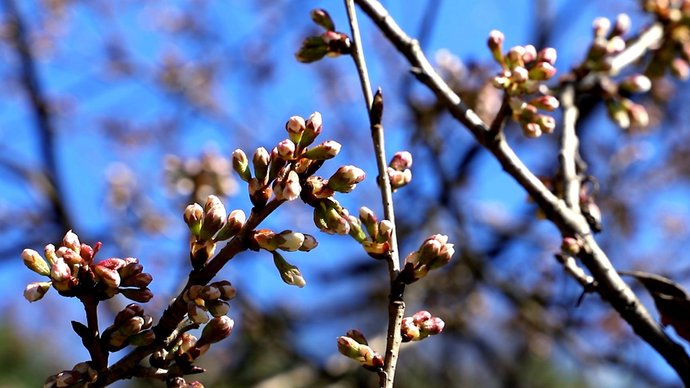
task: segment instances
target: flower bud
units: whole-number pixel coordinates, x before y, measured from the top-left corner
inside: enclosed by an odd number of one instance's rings
[[[239,233],[244,225],[246,221],[246,216],[244,212],[240,209],[233,210],[228,216],[226,224],[218,233],[215,238],[216,241],[221,241],[229,239],[233,237]]]
[[[611,26],[610,20],[604,17],[598,17],[594,19],[592,26],[595,39],[596,38],[604,38],[609,33]]]
[[[356,184],[361,182],[365,177],[364,171],[352,165],[348,165],[344,166],[341,166],[328,180],[327,186],[331,189],[338,192],[347,193],[351,192],[356,186]]]
[[[24,249],[21,256],[25,265],[31,270],[42,276],[50,276],[51,269],[46,261],[42,258],[38,252],[32,249]]]
[[[336,156],[339,152],[341,148],[340,144],[334,141],[329,140],[322,143],[308,150],[302,154],[302,157],[314,160],[325,160],[330,159]]]
[[[506,64],[511,71],[519,67],[524,68],[525,65],[522,59],[526,49],[522,46],[513,46],[508,52],[505,58]]]
[[[378,234],[378,219],[375,214],[372,210],[366,207],[361,207],[359,211],[359,217],[362,222],[367,230],[367,232],[372,238],[376,238]]]
[[[299,144],[306,127],[304,118],[300,116],[291,116],[288,120],[285,126],[286,130],[288,133],[290,138],[294,144]]]
[[[206,241],[211,240],[218,231],[225,225],[227,216],[226,210],[223,204],[217,196],[213,195],[209,195],[204,209],[204,215],[203,220],[199,234],[199,239]]]
[[[121,289],[120,292],[125,298],[138,302],[143,303],[147,302],[153,298],[153,294],[151,290],[147,288],[142,289]]]
[[[271,161],[271,157],[267,150],[263,147],[258,147],[254,153],[252,162],[253,164],[255,177],[261,182],[266,183],[266,179],[269,167]]]
[[[612,31],[611,30],[611,35],[616,36],[622,36],[628,33],[631,27],[631,20],[629,16],[624,13],[620,13],[622,14],[618,14]]]
[[[349,230],[349,235],[353,237],[357,242],[361,243],[366,240],[366,235],[363,230],[361,225],[361,221],[356,217],[350,215],[348,216]]]
[[[198,237],[200,232],[203,218],[204,214],[203,208],[197,203],[193,203],[195,204],[188,205],[185,209],[183,216],[185,223],[187,224],[190,231],[193,235]]]
[[[543,95],[533,99],[529,101],[529,104],[536,107],[536,108],[541,109],[548,111],[553,111],[559,107],[559,100],[555,96],[547,95]]]
[[[252,236],[253,240],[258,244],[259,248],[269,251],[275,251],[278,247],[278,242],[276,239],[276,234],[272,231],[268,229],[261,229],[255,231]]]
[[[551,64],[547,62],[538,62],[534,67],[529,70],[529,80],[535,80],[540,81],[547,80],[553,77],[558,70]]]
[[[49,265],[52,266],[57,260],[56,250],[54,245],[53,244],[49,244],[45,246],[44,251],[44,255]]]
[[[631,124],[630,118],[627,110],[620,101],[614,100],[609,100],[606,105],[609,116],[620,128],[625,129],[629,128]]]
[[[412,174],[410,169],[406,169],[402,171],[398,171],[390,167],[387,167],[386,171],[393,191],[405,186],[411,182]]]
[[[294,158],[294,154],[296,147],[292,140],[288,139],[285,139],[279,143],[276,147],[278,156],[284,160],[291,160]]]
[[[278,248],[285,251],[290,251],[290,252],[299,250],[304,242],[305,238],[304,234],[298,232],[294,232],[290,230],[285,230],[275,236]]]
[[[487,44],[496,62],[502,65],[504,63],[502,51],[502,46],[505,38],[503,33],[498,30],[492,30],[489,34],[488,41],[487,39]]]
[[[25,298],[30,302],[34,302],[39,300],[43,298],[43,296],[47,293],[51,286],[51,282],[34,282],[27,285],[25,289],[23,294]]]
[[[225,300],[229,300],[235,297],[237,292],[230,282],[226,280],[221,281],[212,283],[211,285],[219,289],[221,293],[220,299]]]
[[[318,25],[329,31],[335,31],[335,26],[333,21],[329,14],[325,10],[321,9],[315,9],[311,11],[310,15],[313,21]]]
[[[542,135],[542,130],[540,126],[536,123],[532,122],[522,123],[521,127],[525,135],[530,138],[536,138]]]
[[[393,223],[389,220],[383,220],[379,222],[379,228],[378,226],[379,234],[375,238],[377,242],[381,243],[390,241],[394,228]]]
[[[58,258],[56,262],[52,266],[50,274],[51,279],[57,282],[62,282],[71,279],[71,270],[69,266],[65,262],[62,258]]]
[[[619,90],[631,93],[644,93],[648,92],[651,88],[652,84],[650,79],[646,76],[642,74],[634,74],[624,79],[619,85]]]
[[[134,316],[125,322],[119,327],[118,331],[126,336],[130,336],[140,332],[144,324],[144,319],[140,316]]]
[[[205,323],[209,321],[208,315],[205,309],[193,302],[188,302],[187,307],[187,313],[190,320],[197,324]]]
[[[525,67],[521,66],[516,66],[511,72],[510,80],[514,82],[512,83],[524,83],[530,78],[528,70]]]
[[[250,169],[249,169],[247,156],[242,149],[236,149],[232,154],[232,162],[233,168],[243,181],[248,182],[252,178]]]
[[[299,144],[300,148],[308,147],[322,131],[322,115],[318,112],[313,112],[305,122],[305,129],[303,133]]]
[[[301,191],[301,186],[299,181],[299,177],[295,171],[290,170],[286,177],[280,180],[275,180],[273,190],[277,199],[281,200],[290,201],[299,198]]]
[[[128,287],[145,288],[151,283],[153,279],[151,274],[142,272],[122,279],[120,285],[124,287]]]
[[[555,48],[548,47],[539,51],[538,55],[537,56],[537,60],[541,62],[545,62],[550,64],[554,66],[557,58],[557,52]]]
[[[543,133],[550,134],[555,130],[556,126],[556,122],[554,118],[550,116],[546,115],[538,115],[535,119],[536,124],[539,125],[540,129]]]
[[[304,234],[304,240],[302,244],[299,249],[300,251],[304,251],[306,252],[310,251],[316,247],[317,245],[318,247],[318,242],[314,236],[309,234]]]
[[[282,280],[287,284],[296,286],[300,288],[304,287],[307,284],[301,273],[299,269],[295,266],[289,263],[278,253],[274,251],[273,253],[274,263],[280,274]]]
[[[378,243],[368,240],[362,242],[362,246],[366,253],[371,257],[378,260],[382,259],[386,259],[389,255],[390,251],[390,246],[389,242]]]
[[[228,312],[230,307],[228,303],[224,301],[217,300],[212,302],[213,303],[209,303],[207,307],[210,314],[214,317],[218,317],[226,315]]]
[[[67,247],[75,252],[79,253],[81,248],[81,244],[77,235],[71,230],[69,230],[65,235],[63,239],[63,246]]]
[[[311,36],[304,40],[300,48],[295,55],[295,58],[302,63],[309,63],[317,61],[321,59],[327,55],[329,51],[329,46],[323,36]]]
[[[194,269],[199,269],[203,267],[206,263],[215,253],[216,243],[212,241],[192,241],[190,248],[190,256],[192,265]]]
[[[272,188],[256,178],[252,178],[249,183],[248,187],[250,199],[253,205],[258,208],[265,206],[268,200],[273,193]]]
[[[403,171],[410,168],[413,162],[411,153],[407,151],[399,151],[394,154],[388,166],[398,171]]]
[[[523,63],[528,64],[529,64],[537,59],[537,53],[536,48],[532,45],[531,44],[524,46],[525,50],[525,51],[522,57],[522,59]]]
[[[231,333],[234,327],[234,321],[230,318],[224,315],[212,319],[206,324],[199,339],[196,344],[196,347],[200,347],[204,345],[218,342],[228,337]]]
[[[582,246],[581,241],[574,237],[567,236],[562,239],[561,250],[564,254],[571,256],[575,256],[579,253]]]

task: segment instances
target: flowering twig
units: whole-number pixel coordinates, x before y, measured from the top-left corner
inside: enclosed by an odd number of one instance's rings
[[[345,0],[345,5],[352,34],[352,56],[359,75],[360,81],[368,112],[378,172],[378,180],[383,206],[384,218],[395,225],[395,219],[390,179],[387,173],[383,125],[382,126],[383,98],[380,88],[373,97],[362,47],[360,34],[353,0]],[[389,387],[393,386],[398,355],[402,341],[401,329],[405,310],[403,296],[405,285],[398,278],[400,267],[400,262],[397,241],[397,234],[394,229],[390,239],[390,246],[389,253],[387,258],[391,288],[389,297],[387,337],[383,371],[380,375],[380,387]]]
[[[676,371],[686,385],[690,385],[690,359],[682,347],[667,336],[630,289],[617,274],[608,258],[594,238],[590,228],[583,216],[575,212],[548,190],[542,182],[524,165],[501,135],[491,138],[487,137],[488,127],[474,112],[463,105],[460,99],[438,75],[428,61],[416,41],[411,38],[402,30],[379,2],[372,0],[354,0],[389,40],[409,61],[415,74],[419,80],[432,90],[438,99],[444,103],[453,117],[466,126],[476,139],[492,153],[506,171],[524,188],[540,207],[548,219],[552,221],[564,235],[576,235],[582,238],[584,250],[579,257],[598,283],[596,291],[612,306],[640,337],[657,350]]]

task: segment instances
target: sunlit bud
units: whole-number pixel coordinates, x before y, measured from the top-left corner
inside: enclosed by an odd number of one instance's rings
[[[23,294],[25,298],[30,302],[34,302],[39,300],[43,298],[43,297],[47,292],[50,288],[52,282],[34,282],[27,285],[25,289]]]
[[[196,344],[197,347],[218,342],[228,337],[231,333],[234,327],[234,321],[229,317],[223,315],[212,319],[206,324],[202,332],[201,336]]]
[[[120,269],[118,271],[120,275],[123,279],[128,278],[134,276],[143,272],[143,266],[138,261],[138,259],[132,257],[124,259],[125,265]]]
[[[381,243],[385,242],[390,241],[394,228],[393,223],[389,220],[383,220],[379,222],[379,226],[378,228],[379,232],[376,237],[376,241]]]
[[[285,126],[290,138],[294,144],[299,144],[301,140],[303,132],[305,131],[306,126],[304,118],[300,116],[293,116],[288,119]]]
[[[597,38],[604,38],[609,32],[611,28],[611,24],[610,20],[604,17],[598,17],[594,19],[592,26],[594,35]]]
[[[624,13],[620,13],[617,17],[611,34],[615,36],[622,36],[629,32],[631,25],[631,20],[629,16]]]
[[[120,326],[118,330],[123,334],[127,336],[130,336],[140,332],[144,324],[144,317],[136,316],[131,318],[125,322]]]
[[[493,78],[492,80],[492,84],[495,88],[500,89],[506,89],[511,85],[512,81],[508,78],[510,74],[507,75],[499,75]]]
[[[612,55],[617,54],[623,51],[626,47],[626,43],[625,41],[622,37],[618,36],[613,36],[608,42],[606,49],[607,54]]]
[[[307,180],[305,187],[309,188],[310,192],[314,197],[324,199],[322,198],[327,198],[333,195],[334,191],[327,186],[328,181],[318,176],[309,176]]]
[[[273,190],[276,198],[280,200],[290,201],[299,198],[301,190],[301,186],[299,181],[299,177],[295,171],[291,170],[286,177],[279,181],[277,180],[275,181]]]
[[[529,101],[529,104],[541,109],[548,111],[553,111],[559,107],[559,100],[555,96],[549,95],[543,95],[535,98]]]
[[[649,125],[649,116],[647,111],[645,107],[641,104],[631,103],[628,107],[628,112],[630,119],[631,125],[637,127],[645,127]]]
[[[178,352],[181,353],[185,353],[195,346],[198,342],[196,337],[194,335],[187,333],[183,333],[180,338]]]
[[[144,330],[128,338],[128,342],[132,345],[137,346],[144,346],[149,345],[155,341],[155,334],[153,330]]]
[[[298,232],[294,232],[290,230],[286,230],[276,235],[275,239],[278,245],[277,247],[282,250],[289,251],[296,251],[302,246],[305,237],[304,234]]]
[[[92,263],[94,256],[100,248],[100,242],[96,244],[95,248],[83,243],[81,245],[79,255],[88,266]]]
[[[120,292],[125,298],[138,302],[143,303],[147,302],[153,298],[153,294],[151,290],[147,288],[142,289],[121,289]]]
[[[310,251],[316,247],[317,245],[318,247],[318,242],[314,236],[309,234],[304,234],[304,240],[302,244],[299,249],[301,251]]]
[[[235,149],[232,154],[232,162],[233,168],[243,181],[248,182],[251,178],[251,172],[249,168],[247,156],[244,151],[240,149]]]
[[[630,118],[627,110],[620,102],[615,100],[611,100],[606,103],[608,113],[610,117],[620,128],[625,129],[629,128],[631,124]]]
[[[352,165],[348,165],[344,166],[341,166],[328,180],[327,184],[329,188],[337,192],[348,193],[352,191],[356,186],[356,184],[361,182],[365,177],[364,171]]]
[[[356,217],[348,214],[349,230],[349,235],[353,237],[357,242],[361,243],[366,240],[366,235],[361,225],[361,221]]]
[[[643,93],[648,92],[651,88],[652,84],[650,79],[646,76],[641,74],[635,74],[628,77],[622,81],[619,85],[619,90],[628,92],[633,93]]]
[[[304,287],[307,284],[301,273],[299,269],[295,266],[289,263],[278,253],[274,251],[273,253],[274,263],[280,274],[282,280],[287,284],[296,286],[300,288]]]
[[[121,286],[126,287],[130,287],[145,288],[151,283],[153,279],[151,274],[142,272],[128,277],[122,278],[121,282]]]
[[[41,275],[46,276],[50,276],[51,269],[46,261],[42,258],[38,252],[32,249],[24,249],[22,252],[22,258],[25,265],[31,270]]]
[[[547,62],[538,62],[533,68],[529,70],[529,79],[534,80],[547,80],[553,77],[557,71],[557,70],[554,66]]]
[[[207,301],[219,299],[221,295],[221,293],[220,289],[216,287],[211,285],[207,285],[202,288],[199,292],[198,297],[199,297]]]
[[[343,215],[334,207],[330,207],[325,213],[325,220],[328,226],[328,228],[331,232],[336,234],[343,235],[348,234],[350,228],[348,219],[347,214]],[[344,212],[346,210],[341,210]]]
[[[71,270],[68,264],[66,264],[62,258],[58,258],[56,262],[52,266],[50,274],[51,279],[57,282],[62,282],[71,279]]]
[[[427,311],[420,311],[415,313],[412,317],[413,322],[417,325],[418,325],[430,319],[433,316]]]
[[[96,278],[103,282],[109,287],[116,288],[120,286],[121,281],[121,277],[118,271],[127,265],[123,259],[117,258],[109,258],[96,264],[93,268]]]
[[[335,26],[333,21],[329,14],[325,10],[321,9],[315,9],[311,11],[310,15],[313,21],[318,25],[326,29],[327,30],[331,31],[335,30]]]
[[[325,160],[330,159],[336,156],[339,152],[341,148],[341,145],[334,141],[330,140],[322,143],[306,151],[302,156],[314,160]]]
[[[115,317],[113,326],[119,327],[120,326],[130,319],[136,316],[140,316],[144,314],[144,311],[142,307],[132,302],[123,309],[117,313],[116,317]]]
[[[382,243],[370,241],[371,240],[366,240],[361,243],[363,248],[368,255],[373,258],[378,260],[380,259],[384,259],[388,257],[390,252],[390,246],[389,242],[382,242]]]
[[[216,233],[224,226],[227,220],[227,215],[225,207],[218,197],[214,195],[209,195],[204,209],[204,215],[203,220],[199,234],[199,239],[204,240],[211,240]]]
[[[228,216],[226,224],[218,233],[215,238],[218,241],[226,240],[234,236],[240,232],[246,221],[246,216],[244,212],[240,209],[233,210]]]
[[[546,62],[554,66],[557,59],[557,52],[555,48],[547,47],[541,50],[540,50],[538,54],[537,55],[537,60],[539,61]]]
[[[374,239],[378,234],[378,219],[373,211],[367,207],[361,207],[359,210],[359,217],[366,229],[368,234]]]
[[[513,70],[517,67],[524,67],[525,65],[522,59],[524,55],[526,50],[523,46],[513,46],[508,52],[505,58],[505,61],[509,69]]]
[[[190,252],[192,265],[194,269],[199,269],[204,266],[208,259],[212,257],[215,253],[216,243],[212,241],[191,241]]]
[[[220,299],[225,300],[229,300],[235,297],[237,292],[230,282],[226,280],[221,281],[210,284],[219,289],[221,293]]]
[[[348,36],[342,33],[337,32],[333,31],[327,31],[321,35],[324,41],[328,46],[328,50],[326,54],[330,57],[336,57],[343,54],[349,54],[351,50],[351,42]]]
[[[229,304],[227,302],[218,300],[216,301],[211,302],[213,303],[209,303],[207,307],[210,314],[215,317],[219,317],[227,314],[230,308]]]
[[[487,39],[487,44],[493,56],[497,63],[503,64],[503,60],[502,47],[504,40],[504,34],[500,31],[496,30],[492,30],[489,34],[488,41]]]
[[[79,253],[67,247],[63,246],[64,247],[60,247],[56,253],[58,257],[62,258],[68,265],[72,266],[76,265],[80,265],[84,262]]]
[[[339,352],[349,358],[351,358],[361,363],[363,366],[373,368],[379,368],[383,366],[383,358],[376,352],[368,346],[357,342],[356,340],[347,336],[342,336],[337,338],[337,344]]]
[[[410,169],[406,169],[402,171],[398,171],[388,166],[386,171],[391,185],[391,187],[394,191],[406,185],[410,182],[412,178],[412,174]]]
[[[356,329],[350,329],[346,334],[346,336],[350,338],[355,340],[358,343],[364,345],[368,345],[368,342],[366,338],[362,332]]]
[[[422,333],[425,337],[429,335],[435,335],[440,334],[443,330],[445,326],[445,322],[441,318],[437,317],[433,317],[421,323],[420,328]]]
[[[198,237],[200,232],[203,218],[204,214],[203,209],[198,203],[193,203],[195,204],[188,205],[185,209],[183,216],[185,223],[187,224],[190,231],[193,235]]]
[[[511,72],[510,80],[511,79],[514,83],[522,83],[526,81],[530,78],[528,70],[524,67],[520,66],[516,66]]]
[[[256,178],[252,178],[249,182],[248,188],[249,192],[250,199],[253,205],[259,208],[265,206],[268,200],[272,196],[273,192],[272,188]]]
[[[537,59],[537,53],[536,49],[533,45],[529,44],[529,45],[524,46],[525,50],[524,55],[523,53],[522,59],[525,64],[529,64]]]
[[[410,152],[406,151],[399,151],[394,154],[388,166],[398,171],[402,171],[411,167],[413,162],[412,156]]]
[[[676,58],[672,60],[670,68],[673,75],[678,78],[682,80],[687,80],[690,76],[690,64],[685,60],[681,58]]]
[[[407,342],[419,340],[421,336],[421,331],[419,327],[414,323],[412,317],[405,317],[402,322],[401,329],[402,341]]]
[[[80,252],[81,246],[81,244],[77,235],[70,230],[65,235],[63,239],[63,246],[67,247],[75,252]]]
[[[55,247],[53,244],[49,244],[45,246],[44,250],[44,254],[47,261],[50,266],[51,266],[57,261],[57,257]]]
[[[575,256],[579,253],[582,246],[581,241],[574,237],[567,236],[563,238],[561,246],[561,251],[565,254],[571,256]]]
[[[269,152],[263,147],[258,147],[254,153],[252,161],[254,170],[255,177],[261,182],[265,183],[265,179],[267,175],[271,159]]]
[[[544,133],[550,134],[554,131],[556,126],[556,122],[554,118],[550,116],[546,115],[538,115],[535,119],[541,130]]]
[[[274,232],[268,229],[261,229],[255,231],[252,236],[254,240],[260,248],[265,250],[272,251],[278,248],[278,242],[275,237],[276,235]]]
[[[294,154],[295,150],[295,143],[289,139],[285,139],[277,144],[276,149],[277,147],[277,153],[281,158],[285,160],[289,160],[293,159]]]
[[[299,174],[303,174],[315,163],[312,160],[300,157],[293,166],[294,171],[295,171]]]
[[[321,133],[322,129],[322,115],[318,112],[313,112],[305,122],[305,129],[303,133],[299,144],[301,149],[312,144],[316,137]]]
[[[536,138],[542,135],[542,131],[540,126],[536,123],[532,122],[527,122],[529,123],[523,123],[521,126],[522,130],[523,128],[523,133],[528,137],[532,138]]]
[[[338,351],[342,354],[349,358],[352,358],[358,360],[360,356],[359,350],[362,345],[354,339],[348,336],[341,336],[337,338],[337,343]]]
[[[295,58],[300,62],[305,63],[309,63],[317,61],[321,59],[329,53],[329,46],[322,36],[311,36],[304,40],[300,48],[295,55]]]
[[[187,311],[189,319],[195,323],[199,324],[209,322],[209,317],[205,309],[199,306],[193,302],[189,302],[187,305]]]

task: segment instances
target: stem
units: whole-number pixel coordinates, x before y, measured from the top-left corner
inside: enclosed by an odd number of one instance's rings
[[[378,182],[380,187],[384,218],[395,225],[395,218],[391,186],[387,171],[387,159],[385,153],[384,132],[382,123],[383,103],[383,97],[380,88],[374,97],[373,95],[362,47],[360,33],[353,0],[344,0],[352,35],[352,55],[359,77],[370,122],[371,133],[378,170]],[[402,342],[401,329],[405,308],[403,295],[405,287],[403,283],[397,280],[400,269],[400,261],[397,240],[397,232],[395,229],[391,236],[389,255],[387,259],[391,291],[389,296],[387,341],[384,359],[384,368],[380,375],[379,385],[383,388],[392,388],[394,383],[396,367],[400,346]]]
[[[107,368],[108,364],[108,352],[104,351],[100,343],[100,339],[97,308],[98,304],[98,300],[92,295],[87,294],[80,299],[84,306],[86,318],[87,319],[88,337],[82,337],[82,342],[88,351],[92,361],[94,363],[93,368],[99,373]]]

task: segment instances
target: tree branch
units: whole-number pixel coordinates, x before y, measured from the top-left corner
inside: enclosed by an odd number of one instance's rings
[[[456,119],[467,127],[477,140],[492,153],[506,171],[524,188],[563,235],[577,235],[583,239],[585,250],[579,257],[598,283],[596,291],[609,303],[640,337],[652,346],[676,371],[686,385],[690,385],[690,359],[682,346],[671,340],[654,320],[632,291],[616,272],[611,263],[594,238],[586,221],[582,215],[567,207],[565,203],[548,190],[544,185],[521,161],[507,143],[502,134],[495,138],[487,136],[488,128],[474,112],[466,107],[460,99],[440,77],[429,63],[415,40],[407,36],[379,2],[372,0],[354,0],[377,26],[391,43],[406,57],[418,79],[430,89]],[[633,45],[635,51],[629,54],[625,50],[621,55],[639,56],[640,46]]]

